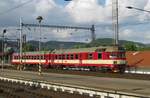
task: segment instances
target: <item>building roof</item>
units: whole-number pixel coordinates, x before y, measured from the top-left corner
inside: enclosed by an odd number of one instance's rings
[[[134,68],[134,66],[139,67],[150,67],[150,58],[149,60],[150,56],[150,51],[131,51],[133,52],[130,51],[128,52],[126,52],[126,56],[127,60],[129,66],[133,66]]]

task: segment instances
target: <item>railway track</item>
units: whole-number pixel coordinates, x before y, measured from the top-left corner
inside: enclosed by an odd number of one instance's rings
[[[90,96],[75,94],[71,94],[66,92],[56,91],[58,92],[51,90],[43,89],[39,87],[32,86],[28,86],[24,84],[17,83],[13,83],[8,81],[4,81],[0,80],[0,96],[2,96],[2,98],[60,98],[61,95],[61,98],[90,98],[92,97],[88,97]],[[96,98],[96,97],[97,96],[93,97],[91,98]]]
[[[67,74],[77,75],[88,76],[104,77],[119,78],[130,79],[145,80],[150,80],[150,75],[148,74],[142,74],[128,73],[122,73],[124,74],[116,73],[104,73],[96,71],[95,72],[89,71],[82,71],[68,70],[54,69],[45,69],[43,68],[42,70],[43,72],[52,73]],[[27,68],[29,69],[25,69],[25,71],[34,71],[38,72],[38,68]],[[15,70],[18,68],[14,67],[8,67],[10,68],[5,68],[8,69]]]

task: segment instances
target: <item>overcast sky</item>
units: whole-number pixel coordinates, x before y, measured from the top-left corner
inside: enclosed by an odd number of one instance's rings
[[[19,28],[16,26],[19,26],[19,20],[21,16],[22,18],[24,23],[37,23],[36,18],[38,15],[43,16],[44,20],[43,19],[42,24],[63,25],[82,26],[86,26],[88,27],[95,23],[96,29],[96,37],[99,38],[110,38],[113,36],[112,25],[112,6],[112,0],[74,0],[70,2],[66,2],[63,0],[0,0],[0,27],[1,33],[4,28],[8,28],[7,37],[11,36],[14,38],[19,36],[19,35],[18,31],[14,28]],[[148,10],[150,10],[150,0],[118,0],[119,2],[119,17],[120,29],[119,36],[120,34],[120,39],[124,40],[128,40],[141,42],[146,43],[150,43],[150,13],[143,12],[135,10],[130,10],[125,7],[128,6],[132,6],[143,9]],[[43,27],[42,32],[43,41],[46,40],[72,41],[81,41],[83,42],[90,41],[90,33],[89,31],[77,30],[64,30],[54,29],[44,28]],[[27,39],[30,40],[34,39],[35,40],[39,39],[39,32],[38,28],[24,28],[23,32],[27,35]],[[138,24],[141,23],[143,24]]]

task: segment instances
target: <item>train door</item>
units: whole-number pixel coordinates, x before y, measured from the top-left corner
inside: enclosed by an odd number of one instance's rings
[[[44,54],[44,56],[45,64],[43,64],[47,67],[49,67],[49,55],[48,54]]]
[[[82,53],[79,53],[79,65],[82,66]]]
[[[54,64],[55,54],[51,54],[51,60],[50,58],[51,66],[55,65]]]

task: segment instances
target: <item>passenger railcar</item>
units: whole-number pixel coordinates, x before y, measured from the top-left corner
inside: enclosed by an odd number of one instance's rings
[[[13,55],[12,64],[19,64],[21,63],[27,65],[41,64],[45,67],[58,68],[88,68],[91,70],[98,70],[107,71],[120,72],[124,72],[126,67],[126,62],[125,51],[122,47],[114,46],[108,46],[104,47],[96,47],[88,48],[70,49],[66,49],[54,50],[50,52],[27,52],[23,54],[22,59],[21,61],[19,56],[20,55],[16,53],[14,54]]]

